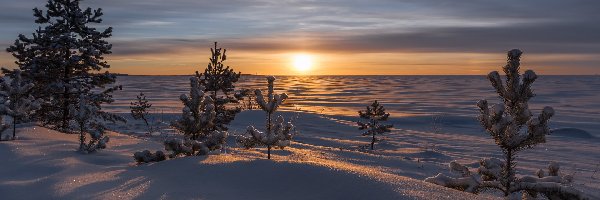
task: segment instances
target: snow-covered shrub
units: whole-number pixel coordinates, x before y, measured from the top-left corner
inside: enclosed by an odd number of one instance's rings
[[[506,84],[503,83],[498,71],[491,72],[488,77],[503,102],[489,106],[487,100],[480,100],[477,104],[481,112],[478,118],[484,128],[492,137],[497,145],[501,148],[505,159],[485,159],[480,162],[481,166],[478,170],[478,175],[472,174],[463,166],[455,162],[450,164],[452,170],[460,169],[462,177],[454,178],[439,174],[435,177],[429,177],[426,181],[440,185],[475,193],[484,188],[492,188],[500,190],[508,197],[523,192],[528,195],[544,194],[547,198],[562,197],[568,197],[568,199],[584,199],[583,194],[568,186],[560,184],[564,181],[558,177],[550,178],[542,178],[536,179],[529,177],[516,178],[515,173],[515,158],[517,153],[525,149],[533,148],[537,144],[544,143],[549,132],[548,121],[554,114],[554,110],[550,107],[545,107],[538,116],[534,118],[528,107],[528,102],[534,95],[530,87],[538,77],[533,71],[527,70],[522,76],[519,71],[522,51],[515,49],[508,52],[508,60],[503,69],[506,75]],[[552,174],[556,175],[558,169],[552,165]]]
[[[538,170],[535,176],[524,176],[514,179],[508,191],[511,199],[537,199],[541,194],[549,199],[591,199],[581,192],[571,187],[573,177],[570,175],[561,175],[559,171],[559,164],[551,162],[548,167],[548,174],[542,169]],[[505,187],[500,180],[503,175],[503,171],[505,167],[505,163],[501,160],[493,158],[487,158],[480,161],[480,166],[475,174],[465,166],[453,161],[449,164],[450,176],[439,173],[438,175],[425,179],[425,181],[431,183],[459,190],[476,194],[487,189],[497,189],[503,191]]]
[[[1,80],[0,87],[0,98],[3,98],[0,102],[0,115],[10,116],[12,119],[13,132],[12,139],[16,139],[16,125],[26,120],[29,120],[34,112],[40,108],[41,99],[37,99],[31,95],[31,90],[35,84],[31,83],[26,83],[22,78],[20,69],[16,69],[11,75],[11,79],[9,80],[5,77]]]
[[[123,119],[113,114],[107,113],[101,110],[99,106],[95,103],[104,96],[100,95],[95,95],[89,96],[85,94],[80,94],[77,104],[71,104],[69,108],[70,114],[72,117],[71,129],[78,131],[80,144],[79,151],[85,153],[91,153],[96,151],[99,149],[104,149],[109,141],[109,137],[105,135],[106,128],[104,122],[109,121],[113,122],[120,121],[124,121]],[[86,137],[89,133],[91,139],[87,140]]]
[[[152,132],[152,128],[148,121],[149,110],[152,106],[152,104],[148,103],[148,99],[147,101],[144,92],[140,92],[140,94],[136,96],[136,101],[130,103],[131,114],[134,119],[137,120],[142,119],[145,123],[148,128],[148,132]]]
[[[184,134],[185,138],[185,141],[165,141],[165,150],[172,151],[177,155],[181,154],[190,155],[206,155],[210,151],[220,149],[225,142],[227,135],[226,131],[215,130],[215,123],[216,115],[213,99],[209,96],[205,96],[204,90],[204,86],[200,85],[198,77],[190,77],[190,92],[189,96],[184,94],[180,98],[184,105],[182,112],[182,117],[173,123],[172,125],[175,129]],[[208,151],[198,152],[201,147],[207,149]]]
[[[235,88],[235,83],[239,81],[241,73],[237,73],[228,66],[225,67],[223,63],[226,61],[226,49],[217,48],[217,42],[215,42],[214,48],[211,48],[211,55],[210,62],[202,74],[196,70],[196,76],[200,81],[200,85],[204,87],[204,91],[213,99],[214,108],[216,115],[214,122],[215,124],[212,128],[213,130],[228,131],[227,125],[234,120],[236,114],[242,110],[236,107],[226,106],[229,104],[238,102],[236,98],[230,94]]]
[[[226,138],[227,138],[227,132],[221,131],[215,131],[207,137],[201,142],[197,140],[185,139],[184,140],[178,139],[169,139],[164,142],[165,150],[166,150],[172,153],[168,155],[170,158],[174,158],[180,155],[191,156],[199,156],[206,155],[212,151],[222,148]]]
[[[166,160],[166,155],[161,151],[157,151],[154,153],[153,153],[148,150],[145,150],[141,152],[135,152],[133,157],[137,161],[135,162],[141,163],[158,162]]]
[[[365,122],[357,122],[358,126],[359,126],[359,130],[365,130],[365,132],[361,135],[366,136],[371,136],[372,138],[370,147],[372,151],[374,148],[374,144],[376,140],[376,135],[382,134],[388,132],[390,132],[393,125],[385,124],[381,124],[389,119],[390,114],[385,112],[385,108],[381,105],[380,105],[378,101],[374,101],[371,105],[366,107],[366,110],[362,110],[358,112],[361,119],[369,120]]]
[[[7,50],[16,58],[16,63],[22,72],[25,79],[35,84],[31,91],[35,98],[44,99],[41,109],[36,112],[36,118],[45,126],[63,131],[69,132],[69,123],[73,119],[69,111],[69,107],[77,102],[81,93],[89,94],[115,82],[116,77],[112,74],[98,72],[107,70],[110,66],[104,59],[104,55],[111,53],[112,46],[105,39],[112,36],[112,28],[102,29],[90,25],[102,23],[103,9],[80,8],[80,0],[48,0],[46,6],[47,10],[33,9],[36,23],[41,26],[29,37],[21,34]],[[111,102],[113,97],[107,98],[101,98],[102,102],[95,102],[98,104]],[[3,68],[3,72],[10,75],[16,71]],[[84,90],[77,90],[78,86],[85,86]]]
[[[274,124],[272,121],[272,115],[288,97],[286,93],[280,94],[274,94],[274,85],[275,77],[271,76],[267,76],[268,84],[268,92],[266,97],[261,90],[255,90],[256,97],[256,101],[260,108],[267,113],[266,132],[262,132],[250,125],[247,129],[247,135],[238,138],[238,143],[239,143],[246,148],[252,148],[260,146],[266,146],[268,150],[268,159],[270,159],[271,147],[277,147],[282,149],[291,144],[291,140],[295,132],[295,126],[290,122],[285,122],[282,116],[278,116]]]

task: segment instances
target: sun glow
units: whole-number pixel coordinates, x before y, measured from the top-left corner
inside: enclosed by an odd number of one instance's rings
[[[297,54],[293,56],[293,65],[296,70],[296,71],[303,72],[303,73],[308,71],[312,68],[313,64],[313,60],[312,56],[305,54]]]

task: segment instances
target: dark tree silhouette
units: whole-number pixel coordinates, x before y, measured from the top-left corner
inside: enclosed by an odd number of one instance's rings
[[[136,96],[136,101],[130,103],[131,114],[134,119],[137,120],[142,119],[145,123],[148,128],[148,132],[152,132],[152,128],[149,123],[147,117],[149,114],[148,108],[149,110],[152,106],[146,98],[145,94],[141,91],[140,94]]]
[[[361,135],[366,136],[372,136],[371,144],[370,147],[372,151],[374,148],[374,144],[376,141],[376,135],[382,134],[386,132],[390,132],[393,125],[383,124],[381,122],[387,121],[390,115],[390,114],[385,112],[385,108],[381,105],[380,105],[378,101],[374,101],[371,105],[366,107],[366,110],[362,110],[358,112],[361,119],[369,120],[366,122],[357,122],[358,126],[359,126],[359,130],[365,130],[365,132]]]

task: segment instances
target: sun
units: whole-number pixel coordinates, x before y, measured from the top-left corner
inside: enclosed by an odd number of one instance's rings
[[[293,56],[293,65],[296,70],[297,71],[302,72],[306,72],[310,70],[312,68],[313,64],[313,60],[312,56],[305,54],[297,54]]]

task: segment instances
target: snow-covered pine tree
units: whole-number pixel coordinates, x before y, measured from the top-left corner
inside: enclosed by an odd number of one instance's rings
[[[533,117],[527,102],[534,96],[531,86],[538,76],[531,70],[527,70],[522,76],[519,71],[522,51],[517,49],[508,51],[508,62],[503,68],[506,76],[504,85],[498,71],[491,72],[488,77],[499,96],[502,102],[489,107],[487,100],[481,100],[476,104],[480,109],[480,114],[478,118],[484,128],[492,137],[497,145],[501,148],[505,159],[481,159],[478,175],[472,174],[468,168],[455,162],[450,162],[450,170],[459,171],[462,177],[456,178],[450,177],[440,174],[434,177],[427,178],[426,181],[436,184],[469,192],[476,193],[485,188],[492,188],[500,190],[508,197],[523,191],[523,196],[535,196],[539,193],[551,199],[588,199],[585,195],[566,184],[571,178],[558,176],[557,165],[549,167],[553,173],[552,177],[545,177],[539,173],[537,178],[528,176],[516,178],[515,173],[515,155],[520,151],[531,148],[546,141],[545,136],[549,134],[548,121],[554,114],[554,110],[550,107],[545,107],[537,117]]]
[[[505,197],[509,195],[515,178],[515,156],[519,151],[533,147],[538,144],[545,142],[545,136],[549,134],[548,121],[554,114],[554,110],[550,107],[545,107],[540,115],[536,118],[532,118],[532,114],[528,107],[528,102],[534,95],[530,87],[538,77],[533,70],[526,70],[522,77],[519,71],[522,50],[514,49],[508,52],[508,59],[507,64],[502,68],[506,75],[506,85],[502,84],[502,79],[497,71],[491,72],[488,77],[502,101],[490,107],[485,99],[476,103],[482,112],[478,118],[484,128],[494,139],[496,143],[502,150],[504,154],[504,168],[502,171],[502,176],[500,180],[504,188]],[[524,125],[527,129],[524,131],[520,131]]]
[[[232,103],[237,103],[237,99],[229,94],[235,90],[235,84],[239,79],[241,75],[240,71],[237,73],[231,68],[223,64],[226,60],[226,49],[217,48],[217,42],[214,43],[214,48],[211,48],[211,56],[209,64],[202,74],[196,70],[196,75],[200,81],[200,85],[204,86],[204,92],[211,96],[215,108],[216,116],[214,123],[215,123],[213,130],[228,131],[227,125],[234,120],[236,114],[242,110],[236,107],[227,107],[227,104]]]
[[[262,110],[266,112],[267,117],[266,126],[266,132],[262,132],[250,125],[247,129],[247,136],[241,136],[238,140],[239,143],[246,148],[252,148],[260,146],[266,146],[268,150],[268,159],[272,158],[270,156],[272,147],[278,147],[282,149],[291,144],[291,140],[296,131],[294,126],[291,122],[284,122],[284,118],[282,116],[278,116],[274,124],[272,121],[272,117],[274,113],[284,102],[288,98],[287,94],[274,94],[274,85],[275,77],[271,76],[267,76],[268,86],[268,92],[266,97],[261,90],[255,90],[256,97],[256,101]]]
[[[227,131],[218,130],[214,130],[216,114],[213,100],[211,96],[205,96],[204,90],[204,86],[200,85],[200,80],[196,77],[190,77],[190,92],[189,96],[185,94],[181,95],[180,98],[184,105],[182,112],[182,117],[171,124],[175,129],[184,134],[186,140],[182,141],[165,141],[165,149],[174,153],[173,157],[180,154],[179,149],[185,149],[189,148],[190,151],[186,151],[185,155],[204,155],[213,150],[220,149],[225,142],[227,135]]]
[[[148,108],[149,110],[152,106],[146,98],[145,94],[141,91],[140,94],[136,96],[136,101],[130,103],[131,114],[134,119],[137,120],[142,119],[145,123],[147,127],[149,132],[152,132],[152,128],[149,123],[147,118],[148,118],[149,113]]]
[[[372,138],[370,146],[371,150],[375,149],[374,148],[374,144],[376,140],[376,136],[383,133],[390,132],[393,125],[383,124],[381,122],[387,121],[390,115],[390,114],[385,112],[385,108],[381,105],[380,105],[378,101],[374,101],[371,105],[366,107],[366,110],[362,110],[358,112],[361,119],[369,120],[366,122],[357,122],[358,126],[359,126],[359,130],[365,130],[365,132],[361,135],[366,136],[371,136]]]
[[[106,85],[114,83],[116,77],[109,73],[94,73],[110,68],[109,64],[105,61],[103,55],[111,53],[112,45],[104,40],[112,35],[112,27],[102,30],[89,26],[93,24],[98,24],[102,22],[101,18],[103,14],[101,9],[94,10],[90,8],[84,9],[80,7],[81,0],[48,0],[46,4],[46,12],[34,7],[35,22],[41,26],[29,37],[21,34],[15,42],[7,50],[17,59],[16,63],[26,79],[31,80],[35,85],[32,92],[36,98],[44,99],[44,103],[36,115],[38,120],[48,127],[68,132],[69,122],[73,117],[69,115],[69,106],[77,103],[80,94],[72,92],[84,92],[91,93],[92,89],[102,88]],[[12,74],[12,70],[3,68],[3,73]],[[86,90],[75,89],[75,85],[84,86]],[[98,104],[110,102],[110,98],[103,102],[94,102]],[[110,89],[103,92],[114,91]]]
[[[9,80],[5,76],[0,84],[0,96],[2,96],[4,100],[0,106],[0,114],[12,117],[12,139],[16,139],[16,125],[26,120],[29,120],[31,116],[36,110],[40,109],[40,99],[35,99],[31,94],[31,90],[35,84],[31,83],[26,83],[22,78],[20,69],[16,69]]]

